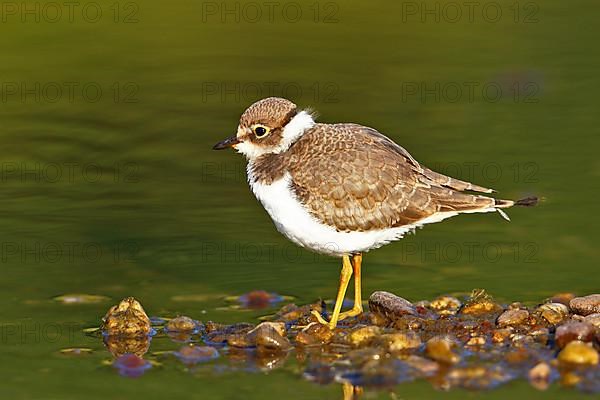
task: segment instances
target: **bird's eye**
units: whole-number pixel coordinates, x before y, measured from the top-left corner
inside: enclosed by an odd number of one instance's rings
[[[266,136],[269,132],[269,128],[266,127],[261,125],[256,125],[253,130],[256,136],[256,137],[260,138]]]

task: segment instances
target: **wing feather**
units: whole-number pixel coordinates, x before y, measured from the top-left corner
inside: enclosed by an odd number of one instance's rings
[[[437,213],[452,211],[457,212],[489,208],[494,206],[495,202],[493,198],[461,192],[465,190],[485,192],[492,191],[486,188],[445,176],[422,166],[404,149],[376,130],[355,124],[318,124],[290,148],[288,167],[296,195],[304,202],[313,216],[340,231],[364,231],[397,227],[414,224]]]

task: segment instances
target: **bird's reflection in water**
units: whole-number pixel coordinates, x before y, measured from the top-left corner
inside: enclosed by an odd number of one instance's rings
[[[357,400],[361,397],[363,393],[363,389],[359,386],[355,386],[347,382],[345,382],[342,386],[343,396],[343,400]]]

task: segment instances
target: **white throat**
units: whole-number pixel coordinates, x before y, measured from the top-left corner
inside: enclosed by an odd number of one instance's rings
[[[304,133],[315,125],[315,121],[310,113],[306,111],[302,111],[293,117],[283,130],[281,143],[274,149],[267,149],[257,146],[250,142],[246,141],[236,145],[236,151],[245,155],[247,159],[252,160],[257,158],[267,153],[273,153],[277,154],[287,151],[291,145],[299,139]]]
[[[281,143],[278,147],[276,153],[280,153],[288,150],[290,146],[302,136],[306,131],[314,126],[315,122],[311,114],[305,111],[302,111],[293,117],[283,130],[283,139]]]

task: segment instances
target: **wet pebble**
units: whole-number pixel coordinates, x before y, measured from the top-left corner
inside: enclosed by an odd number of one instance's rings
[[[477,289],[473,291],[470,298],[459,311],[463,314],[468,315],[479,316],[489,314],[493,314],[498,313],[502,311],[502,307],[500,305],[493,301],[492,297],[487,294],[483,289]]]
[[[540,362],[528,371],[528,378],[532,386],[539,390],[546,390],[550,383],[550,379],[552,370],[549,364],[545,362]]]
[[[586,316],[582,321],[590,324],[597,328],[597,329],[600,328],[600,313],[594,313],[596,314],[591,314]]]
[[[549,299],[549,301],[555,303],[560,303],[569,306],[570,301],[574,298],[576,297],[574,293],[566,292],[562,292],[564,293],[558,293],[553,296]]]
[[[466,345],[469,346],[482,346],[486,344],[486,338],[482,336],[474,336],[476,337],[472,337],[467,341]]]
[[[215,359],[219,357],[219,352],[215,348],[207,346],[203,346],[187,345],[189,346],[184,346],[178,351],[173,354],[184,363],[187,364],[194,364],[202,362],[206,362]]]
[[[310,346],[310,345],[325,344],[331,342],[334,336],[334,332],[327,326],[316,322],[311,324],[306,328],[298,333],[295,340],[298,344]]]
[[[292,348],[290,341],[285,336],[285,324],[269,322],[263,322],[247,334],[253,337],[258,350],[262,352],[273,353],[286,352]]]
[[[563,348],[571,341],[577,340],[585,342],[589,342],[593,340],[595,332],[594,326],[585,322],[570,321],[556,328],[555,337],[555,341],[559,348]]]
[[[235,333],[228,337],[227,342],[230,346],[242,348],[249,347],[257,347],[260,351],[273,352],[287,351],[291,348],[291,344],[285,335],[285,324],[273,322],[263,322],[245,333]]]
[[[508,327],[510,328],[497,329],[493,331],[492,338],[492,342],[497,343],[503,343],[507,341],[513,333],[515,329]]]
[[[364,346],[371,343],[381,332],[381,328],[374,326],[365,326],[352,330],[348,335],[348,341],[351,345],[355,347],[359,347]]]
[[[131,296],[122,300],[118,305],[111,307],[103,319],[102,329],[105,334],[111,336],[140,336],[149,335],[151,331],[151,323],[141,304]]]
[[[581,297],[577,297],[572,299],[569,303],[570,308],[574,313],[582,315],[587,315],[596,313],[600,313],[600,294],[594,294],[589,296]]]
[[[499,327],[516,326],[520,325],[526,322],[529,316],[529,312],[527,310],[519,309],[511,309],[504,312],[499,316],[497,320],[497,324]]]
[[[389,319],[394,320],[405,315],[416,315],[416,310],[412,303],[407,300],[388,292],[382,291],[376,291],[369,297],[369,308],[371,312],[378,314]]]
[[[447,364],[455,364],[459,362],[461,358],[454,350],[456,347],[456,343],[451,339],[447,337],[443,337],[438,336],[431,339],[427,341],[426,346],[426,355],[430,358],[439,362]]]
[[[564,321],[568,317],[569,313],[569,309],[565,304],[561,303],[547,303],[540,306],[537,310],[543,319],[549,323],[555,325],[560,323]]]
[[[577,340],[568,343],[563,350],[559,353],[558,358],[559,362],[564,364],[583,365],[597,365],[599,362],[599,354],[592,346]]]
[[[422,344],[421,339],[418,334],[412,331],[403,332],[393,333],[382,335],[379,339],[380,343],[391,353],[400,352],[407,350],[419,348]]]
[[[178,341],[175,333],[202,330],[202,339],[210,346],[185,345],[175,352],[166,351],[188,365],[210,361],[221,354],[227,357],[227,363],[221,362],[205,367],[233,371],[268,371],[282,366],[293,355],[299,364],[307,364],[306,377],[323,383],[335,381],[370,386],[386,386],[424,377],[438,389],[461,387],[472,389],[488,389],[520,376],[526,376],[533,387],[543,390],[561,374],[561,382],[584,391],[598,392],[600,373],[590,366],[598,365],[598,353],[600,313],[574,314],[558,299],[533,309],[515,301],[504,309],[484,291],[476,289],[464,305],[453,296],[441,296],[430,302],[424,300],[414,304],[388,292],[375,292],[368,301],[370,310],[359,317],[345,320],[333,331],[327,326],[316,322],[312,310],[323,310],[322,302],[303,306],[287,305],[275,314],[263,317],[260,324],[239,323],[228,325],[207,321],[203,325],[186,316],[154,324],[163,325],[168,335],[159,335],[158,340]],[[138,376],[150,367],[142,357],[148,350],[152,335],[110,335],[109,332],[141,332],[135,327],[144,321],[145,312],[135,300],[126,299],[108,312],[103,324],[105,345],[119,359],[112,364],[125,376]],[[220,352],[213,347],[227,345]],[[189,335],[193,340],[199,337],[194,333]]]
[[[440,315],[455,315],[458,311],[462,305],[461,301],[455,297],[449,296],[440,296],[432,301],[428,306],[435,311]]]
[[[192,333],[197,331],[199,324],[194,320],[186,316],[179,316],[170,320],[169,320],[165,326],[165,330],[172,332],[179,332]]]

